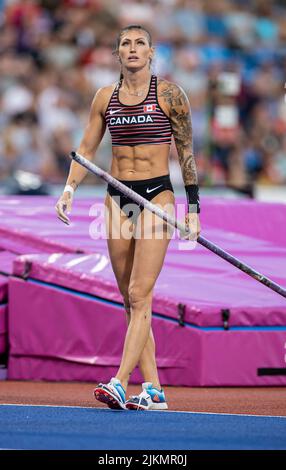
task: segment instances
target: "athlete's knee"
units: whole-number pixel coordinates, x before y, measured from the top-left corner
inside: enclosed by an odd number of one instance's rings
[[[143,285],[134,284],[130,284],[128,292],[129,296],[129,302],[131,309],[132,312],[137,311],[145,311],[151,305],[152,301],[152,290],[146,288],[145,289]]]

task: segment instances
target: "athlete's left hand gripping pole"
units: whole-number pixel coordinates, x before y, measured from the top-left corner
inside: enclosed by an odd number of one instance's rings
[[[178,221],[170,215],[135,192],[81,155],[75,152],[71,152],[70,156],[72,159],[86,168],[96,175],[100,177],[117,189],[119,189],[125,196],[129,197],[139,204],[150,210],[171,225],[180,230],[181,235],[187,235],[190,233],[187,227]],[[224,259],[256,280],[286,298],[286,289],[252,268],[222,249],[218,246],[201,236],[199,236],[196,241],[217,255]]]

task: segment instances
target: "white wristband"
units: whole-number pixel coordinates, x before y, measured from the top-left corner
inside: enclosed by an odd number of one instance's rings
[[[70,192],[72,196],[74,193],[74,188],[70,185],[66,185],[63,192]]]

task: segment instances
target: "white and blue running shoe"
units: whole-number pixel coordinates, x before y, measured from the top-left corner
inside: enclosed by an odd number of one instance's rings
[[[146,382],[142,384],[142,392],[138,395],[132,396],[126,401],[125,405],[126,409],[131,410],[164,410],[168,409],[168,407],[163,389],[161,390],[153,387],[152,383]]]
[[[116,378],[112,378],[108,384],[104,384],[100,383],[94,390],[94,396],[97,400],[106,404],[109,408],[114,409],[125,409],[125,397],[126,393],[125,390],[121,384],[120,380]]]

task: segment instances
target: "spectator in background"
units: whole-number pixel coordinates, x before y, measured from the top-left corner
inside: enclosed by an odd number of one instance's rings
[[[5,128],[5,134],[3,135],[1,145],[3,154],[5,155],[5,159],[1,158],[0,163],[4,177],[8,177],[17,170],[22,170],[34,173],[41,174],[45,174],[45,158],[46,150],[44,147],[41,137],[41,133],[37,121],[36,115],[32,112],[26,112],[15,114],[11,117],[9,125]]]
[[[286,10],[280,0],[123,0],[119,3],[114,0],[8,0],[0,2],[0,180],[10,175],[18,168],[32,168],[48,182],[61,181],[69,163],[66,153],[77,145],[87,120],[88,105],[98,88],[117,80],[119,71],[111,56],[118,29],[129,23],[144,23],[156,40],[156,52],[153,69],[156,74],[181,85],[188,93],[193,113],[194,141],[200,184],[226,183],[243,187],[251,182],[274,184],[285,184],[285,133],[286,125],[284,93],[285,70]],[[215,97],[212,85],[220,74],[231,69],[233,63],[241,81],[240,93],[232,104],[237,111],[227,114],[221,106],[230,106],[231,98]],[[110,160],[108,136],[102,142],[98,152],[99,164],[108,170]],[[182,185],[175,148],[172,149],[172,174],[178,174],[177,183]],[[236,118],[239,125],[232,127],[234,142],[229,142],[231,124]],[[225,116],[229,127],[226,133],[220,125]]]

